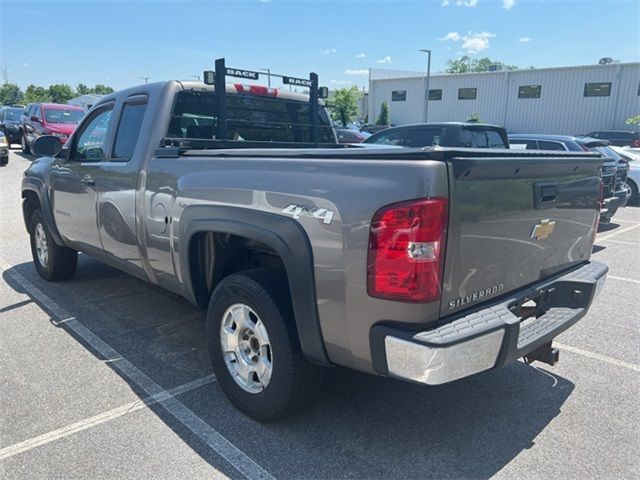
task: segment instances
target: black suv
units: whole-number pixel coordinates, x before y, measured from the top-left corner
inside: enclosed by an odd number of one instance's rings
[[[12,143],[21,143],[21,135],[20,118],[25,108],[19,107],[4,106],[0,108],[0,131],[3,131],[10,147]]]
[[[446,122],[444,123],[422,123],[389,128],[372,135],[365,140],[362,144],[372,144],[407,147],[428,147],[432,146],[509,149],[509,144],[505,128],[493,125],[469,122]]]
[[[602,130],[598,131],[593,131],[585,136],[603,140],[607,140],[611,145],[618,146],[629,146],[635,148],[640,148],[640,132],[636,132],[629,130]]]

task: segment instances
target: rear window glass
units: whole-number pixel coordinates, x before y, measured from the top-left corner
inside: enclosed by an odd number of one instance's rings
[[[442,140],[443,132],[443,128],[412,128],[407,131],[405,137],[404,146],[409,147],[424,147],[440,145]]]
[[[561,143],[557,142],[549,141],[544,141],[540,140],[538,141],[539,149],[544,150],[560,150],[564,151],[565,149],[563,145]]]
[[[240,94],[227,96],[227,123],[228,137],[233,140],[279,142],[310,142],[309,104],[304,102]],[[214,92],[183,91],[178,93],[174,107],[168,132],[168,137],[207,139],[214,139],[218,123],[217,100]],[[319,143],[336,143],[332,128],[325,110],[321,107],[319,111]]]
[[[507,148],[504,141],[501,136],[496,130],[488,129],[485,130],[481,129],[476,129],[464,128],[460,131],[459,140],[462,147],[475,148]]]

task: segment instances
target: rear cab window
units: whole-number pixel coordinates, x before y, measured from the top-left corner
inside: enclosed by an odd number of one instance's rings
[[[227,94],[227,126],[229,140],[277,142],[311,142],[311,126],[309,120],[309,106],[307,102],[238,93],[240,94]],[[168,132],[170,138],[215,139],[218,120],[217,98],[213,91],[182,91],[177,94]],[[334,132],[325,109],[321,107],[319,111],[319,143],[335,143]]]
[[[440,145],[442,141],[444,128],[438,127],[431,127],[429,128],[414,128],[407,130],[404,142],[404,146],[409,147],[427,147]]]
[[[507,140],[501,134],[498,130],[489,128],[479,127],[464,127],[460,130],[459,137],[460,146],[470,148],[489,148],[504,149],[509,148]]]

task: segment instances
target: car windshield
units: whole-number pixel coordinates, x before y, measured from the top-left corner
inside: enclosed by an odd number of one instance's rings
[[[5,111],[5,119],[8,120],[19,120],[20,117],[23,111],[23,109],[17,108],[7,108]]]
[[[83,117],[85,112],[83,110],[69,109],[44,109],[45,122],[50,123],[78,123]]]

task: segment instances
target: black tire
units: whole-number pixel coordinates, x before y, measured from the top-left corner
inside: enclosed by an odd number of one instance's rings
[[[21,146],[23,153],[27,154],[31,154],[30,146],[29,145],[25,134],[23,134],[21,138]]]
[[[50,281],[56,281],[68,279],[74,274],[77,266],[77,251],[70,248],[57,245],[54,241],[44,220],[41,209],[36,209],[31,216],[29,224],[29,230],[31,242],[31,248],[34,265],[39,275],[44,279]],[[38,234],[39,226],[41,227],[40,234],[44,234],[46,241],[46,248],[47,254],[45,263],[38,256],[37,242],[36,238]]]
[[[627,183],[631,189],[631,195],[628,201],[629,206],[630,205],[640,205],[640,198],[638,186],[636,183],[632,181],[628,181]]]
[[[272,421],[283,417],[292,413],[315,397],[320,387],[324,368],[309,363],[302,353],[297,335],[286,275],[280,271],[267,269],[257,269],[242,272],[228,276],[219,283],[210,300],[207,313],[207,339],[211,361],[219,384],[226,395],[233,405],[246,415],[258,421]],[[270,345],[270,357],[272,368],[271,376],[263,390],[256,393],[246,391],[237,383],[226,364],[221,345],[221,328],[223,316],[229,307],[241,303],[253,310],[266,329]]]

